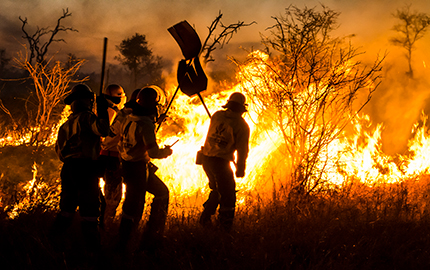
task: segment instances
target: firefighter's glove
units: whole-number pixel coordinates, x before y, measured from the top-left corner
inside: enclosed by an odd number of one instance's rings
[[[108,111],[109,104],[104,95],[100,95],[102,96],[97,96],[96,100],[97,106],[97,113],[99,118],[104,119],[109,119]]]
[[[245,165],[241,163],[238,163],[236,166],[236,174],[235,172],[236,177],[241,178],[243,178],[245,174]]]
[[[163,150],[163,151],[165,155],[165,157],[167,157],[171,155],[173,151],[172,150],[170,147],[171,146],[166,146]]]
[[[243,178],[245,175],[245,170],[241,170],[237,169],[235,174],[237,178]]]

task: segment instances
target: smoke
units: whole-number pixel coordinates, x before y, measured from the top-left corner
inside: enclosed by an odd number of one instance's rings
[[[416,48],[413,52],[412,64],[414,72],[413,80],[407,76],[408,64],[405,55],[406,51],[401,47],[390,44],[389,39],[399,34],[392,30],[394,25],[399,22],[393,15],[396,10],[405,6],[404,1],[380,1],[335,1],[342,13],[340,19],[341,26],[339,32],[356,35],[352,38],[353,45],[360,48],[365,54],[361,55],[362,62],[370,64],[379,55],[387,54],[383,63],[382,80],[370,103],[366,106],[364,112],[370,115],[374,125],[383,123],[384,128],[382,132],[382,150],[389,155],[406,154],[408,140],[413,136],[411,132],[414,125],[420,122],[422,111],[426,114],[430,113],[428,69],[425,64],[430,61],[429,56],[425,53],[430,41],[429,33],[424,38],[417,41]],[[430,14],[430,3],[425,1],[414,1],[411,10]]]
[[[267,27],[272,26],[275,22],[272,17],[282,15],[289,5],[295,5],[300,8],[320,8],[321,4],[340,13],[339,28],[333,33],[337,36],[355,35],[351,40],[354,47],[358,47],[365,53],[360,56],[362,62],[370,64],[380,55],[388,53],[384,62],[382,83],[365,109],[375,124],[383,122],[383,150],[391,155],[405,151],[412,127],[419,119],[422,110],[428,111],[428,69],[425,65],[430,65],[430,56],[426,54],[430,41],[430,33],[418,42],[413,57],[415,76],[413,80],[406,78],[407,64],[402,48],[391,45],[388,40],[396,34],[391,30],[396,21],[392,15],[396,10],[405,6],[404,0],[331,0],[324,1],[304,0],[294,0],[287,2],[280,0],[246,0],[241,1],[219,0],[185,0],[181,1],[163,0],[128,1],[124,0],[110,1],[97,0],[87,1],[72,1],[66,4],[61,1],[50,1],[49,6],[45,0],[5,0],[0,2],[0,26],[1,48],[5,47],[8,55],[13,55],[19,47],[18,41],[23,42],[19,16],[28,18],[29,28],[53,26],[62,14],[62,9],[68,9],[73,15],[63,21],[63,25],[77,29],[78,33],[73,32],[63,33],[59,37],[64,38],[67,43],[53,44],[51,53],[65,54],[73,53],[79,58],[88,59],[83,68],[85,72],[100,72],[104,37],[108,37],[107,64],[119,64],[114,58],[118,53],[115,47],[124,39],[137,33],[146,35],[153,52],[174,65],[168,68],[174,73],[176,63],[182,58],[180,48],[166,29],[183,20],[187,20],[196,30],[202,40],[208,35],[208,27],[220,12],[224,15],[222,20],[226,25],[240,21],[249,23],[255,20],[256,24],[240,29],[235,35],[230,43],[214,52],[216,61],[208,64],[206,68],[207,72],[227,73],[234,72],[234,67],[227,57],[239,58],[246,56],[246,50],[261,49],[260,34],[268,35]],[[426,0],[413,1],[411,9],[430,14],[430,2]]]
[[[9,18],[1,14],[0,15],[0,40],[2,41],[0,45],[0,49],[7,49],[8,54],[11,54],[9,48],[18,47],[16,46],[20,44],[17,42],[21,42],[25,41],[21,39],[22,34],[20,22],[17,18],[16,22],[13,21]]]

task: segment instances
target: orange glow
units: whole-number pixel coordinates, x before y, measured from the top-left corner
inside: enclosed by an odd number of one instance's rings
[[[350,182],[358,182],[371,186],[389,183],[402,182],[416,175],[428,173],[430,162],[427,157],[430,150],[430,138],[426,124],[427,117],[423,116],[422,126],[417,126],[413,132],[415,136],[408,142],[409,154],[397,156],[399,162],[382,152],[381,133],[384,125],[380,124],[373,128],[369,116],[363,114],[352,121],[352,132],[342,134],[323,149],[317,165],[325,174],[321,176],[331,187],[344,185]],[[201,207],[200,201],[205,200],[208,192],[207,178],[201,166],[195,164],[196,153],[204,143],[210,120],[206,111],[197,97],[190,98],[185,95],[179,94],[175,99],[169,112],[170,119],[180,119],[183,132],[170,135],[158,136],[160,146],[169,145],[179,139],[177,143],[172,147],[173,153],[169,158],[153,161],[159,168],[157,174],[166,184],[170,189],[172,201],[176,203],[183,203],[179,207]],[[291,168],[283,150],[284,139],[276,129],[266,129],[259,133],[256,108],[257,104],[249,103],[248,112],[243,115],[250,127],[251,134],[250,149],[245,177],[237,179],[238,205],[245,203],[249,195],[255,194],[262,198],[270,199],[270,193],[281,186],[287,186],[291,176]],[[204,97],[205,103],[212,114],[227,102],[229,95],[236,91],[241,92],[247,84],[233,86],[223,92]],[[26,138],[17,138],[12,135],[0,139],[0,146],[25,144]],[[264,66],[254,63],[244,68],[243,72],[265,72]],[[52,138],[49,142],[50,146],[54,143],[58,128],[69,113],[67,107],[63,113],[64,118],[52,132]],[[169,134],[168,129],[174,123],[168,120],[162,125],[158,134]],[[266,90],[268,81],[263,82],[256,79],[250,83]],[[23,189],[31,189],[37,173],[35,168],[33,178]],[[262,58],[267,57],[263,53],[256,51]],[[296,95],[299,98],[307,93],[301,93]],[[21,203],[13,209],[23,207]],[[171,90],[177,87],[171,86]]]

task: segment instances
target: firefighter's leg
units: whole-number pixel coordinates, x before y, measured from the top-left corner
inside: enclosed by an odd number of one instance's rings
[[[72,224],[73,222],[74,213],[72,213],[60,212],[56,217],[50,229],[48,237],[55,248],[55,249],[59,250],[63,250],[65,247],[65,238],[67,230]]]
[[[233,223],[235,213],[236,193],[235,186],[236,188],[233,172],[231,169],[230,164],[224,164],[224,166],[220,167],[218,179],[218,187],[220,196],[219,220],[221,228],[227,232],[231,230]]]
[[[121,219],[118,236],[118,241],[116,244],[116,249],[119,251],[125,251],[126,248],[132,232],[134,225],[134,220],[128,217],[124,216]]]
[[[99,223],[100,228],[104,228],[105,220],[106,206],[107,206],[105,197],[101,189],[99,191],[100,209],[100,214],[98,223]]]
[[[90,252],[97,252],[99,251],[101,247],[101,243],[100,234],[98,227],[98,222],[97,217],[91,217],[93,218],[85,217],[84,217],[81,222],[81,229],[87,249]]]
[[[162,237],[164,232],[167,215],[168,211],[169,197],[169,191],[166,185],[162,181],[159,177],[152,173],[149,177],[147,191],[155,196],[154,197],[151,206],[151,210],[149,219],[145,227],[141,243],[141,249],[157,249],[160,244],[161,246]]]
[[[78,186],[76,182],[72,177],[73,176],[70,172],[76,169],[73,165],[68,162],[63,165],[61,172],[61,184],[62,190],[60,196],[60,208],[61,212],[57,214],[57,215],[50,229],[49,233],[49,237],[55,246],[61,250],[64,246],[64,242],[67,229],[72,225],[75,212],[78,205],[78,198],[79,194],[78,190]]]
[[[116,214],[116,210],[121,200],[122,194],[122,176],[120,162],[117,157],[109,157],[109,161],[108,165],[109,165],[106,169],[104,177],[105,181],[105,185],[104,190],[105,190],[106,206],[106,215],[107,219],[113,220]]]
[[[100,250],[101,245],[100,232],[99,234],[98,224],[100,216],[100,195],[99,180],[96,174],[88,177],[81,182],[82,183],[80,195],[79,210],[80,214],[82,218],[81,225],[81,229],[88,252],[96,252]]]
[[[144,201],[146,190],[146,164],[139,162],[123,162],[124,181],[126,185],[126,192],[122,210],[123,211],[119,231],[119,240],[117,244],[117,249],[121,251],[125,250],[135,225],[139,223],[140,218],[138,215]]]
[[[211,223],[211,218],[216,212],[216,210],[219,204],[219,200],[220,196],[218,190],[216,189],[212,189],[206,202],[203,204],[204,208],[199,220],[200,224],[204,226],[212,224]]]
[[[199,223],[204,226],[211,224],[211,218],[215,213],[220,201],[220,195],[218,190],[216,169],[217,160],[214,158],[204,157],[203,162],[203,168],[208,178],[211,191],[207,200],[203,205],[204,209],[200,217]]]

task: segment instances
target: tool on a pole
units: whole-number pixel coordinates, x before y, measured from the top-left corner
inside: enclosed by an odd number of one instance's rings
[[[173,147],[179,140],[178,138],[175,142],[168,146],[169,147]]]
[[[99,94],[102,95],[104,87],[104,81],[105,69],[106,61],[107,45],[107,41],[108,41],[107,37],[104,38],[103,53],[102,64],[101,77],[100,90]]]
[[[179,89],[185,94],[189,96],[198,95],[210,119],[211,115],[200,93],[205,90],[206,90],[208,81],[206,74],[204,72],[200,62],[199,57],[202,47],[200,39],[193,27],[186,21],[183,21],[167,29],[174,38],[180,47],[183,55],[186,58],[179,62],[177,74],[178,85],[172,97],[164,114],[166,115]],[[161,122],[157,129],[157,132],[161,125]]]
[[[115,104],[119,104],[121,101],[121,97],[113,96],[112,96],[108,94],[103,94],[103,90],[105,89],[104,84],[105,71],[107,50],[107,46],[108,38],[106,37],[104,38],[103,51],[102,65],[101,72],[101,80],[100,85],[99,96],[104,95],[105,98],[111,101]]]

